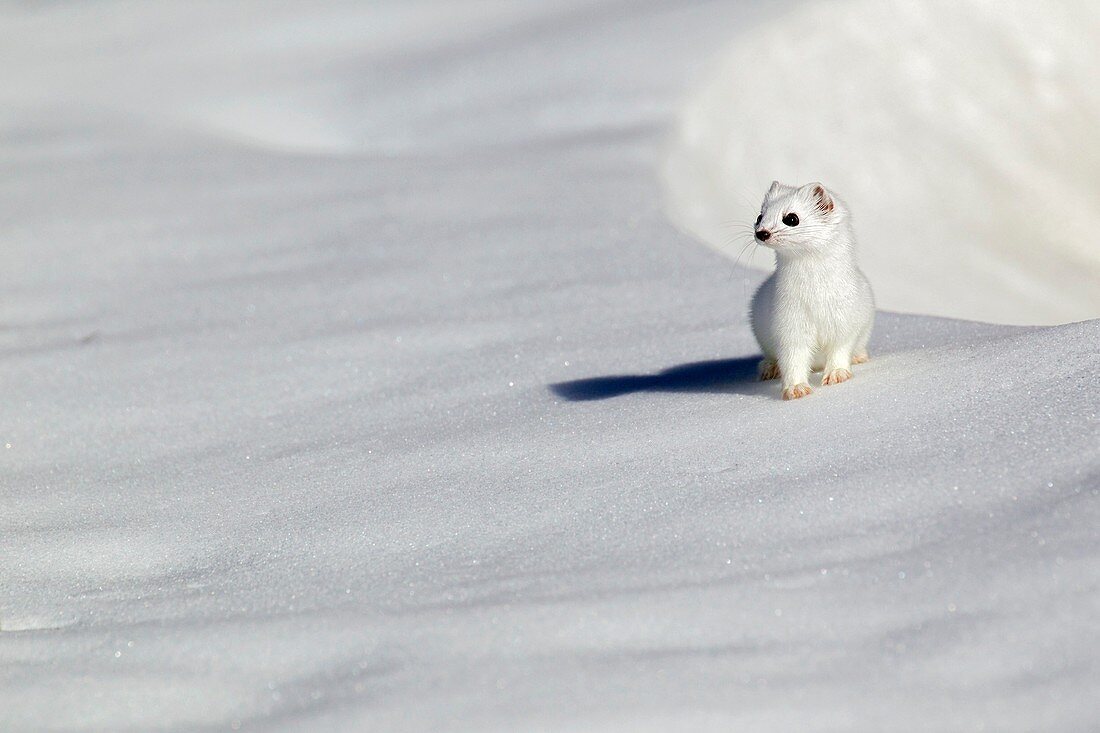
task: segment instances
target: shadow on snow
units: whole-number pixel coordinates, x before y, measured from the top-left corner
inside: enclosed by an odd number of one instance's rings
[[[762,356],[757,356],[695,362],[673,366],[655,374],[625,374],[601,376],[553,384],[548,387],[555,395],[570,401],[585,401],[605,399],[638,392],[696,392],[715,393],[746,392],[759,385],[757,367]]]

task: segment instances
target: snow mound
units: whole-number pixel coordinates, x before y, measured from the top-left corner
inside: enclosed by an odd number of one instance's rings
[[[1100,316],[1100,174],[1100,43],[1100,6],[1088,0],[956,1],[852,0],[799,6],[750,33],[742,33],[686,108],[666,167],[671,207],[679,223],[733,257],[741,250],[730,221],[750,224],[769,181],[824,181],[848,199],[856,218],[864,265],[883,308],[1019,324],[1052,324]]]

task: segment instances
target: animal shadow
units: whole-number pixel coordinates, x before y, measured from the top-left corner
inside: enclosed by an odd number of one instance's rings
[[[601,376],[552,384],[548,387],[555,395],[570,401],[586,401],[606,399],[639,392],[700,392],[707,393],[754,392],[759,385],[757,369],[761,356],[756,356],[694,362],[677,365],[654,374],[625,374]]]

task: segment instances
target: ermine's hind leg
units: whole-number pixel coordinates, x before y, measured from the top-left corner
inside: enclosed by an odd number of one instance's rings
[[[852,377],[851,366],[851,345],[844,346],[830,351],[823,372],[821,385],[832,385],[842,383]]]
[[[869,359],[869,355],[867,347],[870,335],[870,330],[868,327],[861,335],[858,339],[852,352],[851,364],[859,364],[866,363]]]
[[[766,357],[759,362],[759,377],[761,381],[766,381],[779,378],[780,373],[777,361],[774,358]]]

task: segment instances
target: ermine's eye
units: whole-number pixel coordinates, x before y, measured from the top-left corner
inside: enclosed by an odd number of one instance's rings
[[[755,223],[758,227],[761,222],[763,217],[762,218],[762,214],[758,216]]]
[[[797,215],[798,214],[790,213],[783,217],[782,222],[786,225],[790,227],[796,227],[799,223],[799,219]]]

